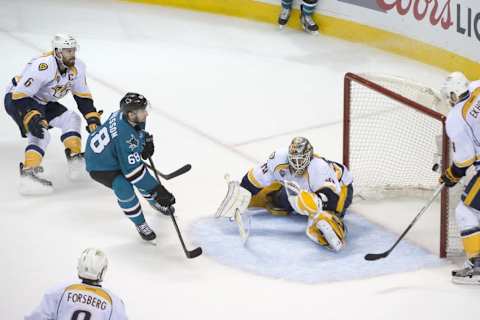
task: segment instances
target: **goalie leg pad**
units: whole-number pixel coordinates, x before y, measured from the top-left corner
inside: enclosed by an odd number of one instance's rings
[[[346,233],[346,229],[342,221],[338,217],[333,214],[326,212],[320,212],[313,217],[309,219],[307,228],[306,233],[309,238],[315,242],[330,249],[334,251],[340,251],[345,245]]]
[[[233,217],[236,211],[238,210],[240,214],[245,211],[251,201],[252,196],[250,192],[241,186],[238,181],[229,181],[227,194],[218,209],[215,215],[218,218],[222,216]]]

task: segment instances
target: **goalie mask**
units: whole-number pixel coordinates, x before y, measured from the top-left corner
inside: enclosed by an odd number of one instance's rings
[[[444,99],[448,101],[451,106],[453,106],[459,102],[465,100],[469,95],[468,87],[470,83],[463,73],[459,72],[453,72],[445,79],[444,83],[441,88],[441,93]]]
[[[295,137],[292,141],[289,147],[288,154],[289,168],[294,174],[299,176],[303,175],[306,169],[310,163],[313,156],[313,147],[307,139],[303,137]]]

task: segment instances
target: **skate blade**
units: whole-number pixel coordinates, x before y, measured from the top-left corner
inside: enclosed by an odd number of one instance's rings
[[[473,278],[467,277],[452,277],[452,281],[454,284],[467,285],[480,285],[480,277],[471,277]]]
[[[156,247],[157,245],[157,241],[156,239],[148,241],[149,240],[144,240],[142,239],[143,242],[149,245],[154,246]]]
[[[284,30],[285,29],[285,25],[278,25],[279,30]]]

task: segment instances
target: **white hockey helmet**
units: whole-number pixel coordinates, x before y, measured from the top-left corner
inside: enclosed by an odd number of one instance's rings
[[[468,87],[469,85],[469,81],[462,72],[457,72],[452,73],[448,75],[443,84],[440,91],[444,99],[449,102],[452,107],[457,103],[465,98],[469,95]]]
[[[106,270],[108,266],[108,260],[105,254],[101,250],[94,248],[86,248],[82,253],[79,259],[77,268],[78,272],[78,277],[82,279],[97,281],[99,282],[103,281],[103,277]]]
[[[307,138],[301,137],[295,137],[292,141],[289,147],[288,154],[289,167],[294,174],[299,176],[303,175],[305,171],[310,163],[313,156],[313,148]]]
[[[59,49],[74,48],[78,48],[78,45],[76,39],[72,36],[68,34],[56,34],[53,39],[52,42],[52,50]]]

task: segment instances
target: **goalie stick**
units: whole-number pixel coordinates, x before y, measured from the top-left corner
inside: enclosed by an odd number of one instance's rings
[[[430,199],[422,208],[402,234],[400,236],[390,249],[382,253],[370,253],[365,255],[364,259],[368,261],[375,261],[387,257],[404,237],[417,221],[423,213],[427,210],[444,188],[445,184],[441,183],[437,188]]]
[[[149,168],[149,169],[154,171],[161,177],[167,180],[169,180],[176,177],[181,175],[191,170],[191,164],[187,164],[176,170],[168,174],[164,174],[157,170],[149,164],[147,163],[144,164]]]
[[[198,247],[192,250],[188,250],[185,244],[174,215],[174,210],[171,206],[169,209],[169,214],[168,214],[171,218],[173,223],[179,239],[186,256],[190,259],[195,258],[201,255],[203,251],[201,247]],[[160,180],[158,176],[158,172],[155,167],[155,166],[151,157],[147,159],[150,161],[150,165],[152,169],[155,174],[157,181],[159,182]]]

